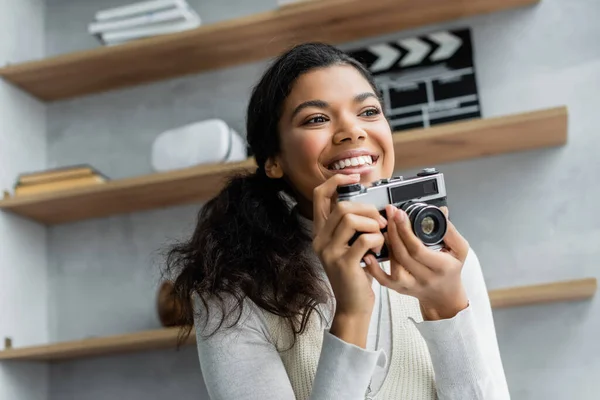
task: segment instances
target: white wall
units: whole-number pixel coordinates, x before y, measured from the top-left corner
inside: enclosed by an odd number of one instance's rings
[[[0,339],[11,336],[14,346],[23,346],[44,343],[48,340],[46,229],[42,226],[3,212],[0,216]],[[21,172],[40,169],[46,167],[46,118],[44,105],[3,81],[0,81],[0,188],[4,190],[12,187],[16,177]],[[0,0],[0,65],[4,65],[42,57],[44,44],[44,2],[40,0]],[[48,367],[42,364],[22,364],[2,362],[0,366],[0,400],[46,400],[48,392]]]

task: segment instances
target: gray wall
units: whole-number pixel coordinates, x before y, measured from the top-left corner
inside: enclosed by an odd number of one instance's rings
[[[27,346],[46,343],[48,339],[47,287],[46,228],[32,221],[6,213],[0,212],[0,336],[3,350],[3,338],[8,337],[12,338],[14,346]],[[17,175],[23,171],[43,169],[46,164],[46,130],[45,105],[27,94],[0,80],[0,190],[12,189]],[[0,65],[16,63],[44,56],[44,26],[45,4],[43,0],[12,0],[0,2]],[[48,366],[41,363],[18,364],[2,362],[0,366],[0,400],[46,400],[48,391]]]
[[[484,117],[489,117],[566,104],[570,111],[569,142],[564,148],[492,157],[439,166],[447,173],[452,218],[480,256],[489,288],[599,275],[597,267],[600,215],[593,206],[600,193],[599,160],[600,136],[595,134],[600,122],[598,91],[600,84],[600,26],[596,21],[600,8],[598,0],[561,1],[544,0],[537,7],[469,19],[384,37],[397,38],[440,28],[470,26],[473,30],[477,71]],[[198,207],[187,206],[62,225],[50,228],[48,244],[50,285],[50,340],[63,340],[159,327],[154,307],[159,251],[169,240],[190,231]],[[249,91],[266,63],[262,62],[149,85],[55,103],[48,106],[48,160],[50,167],[88,161],[114,179],[151,172],[149,157],[151,142],[164,129],[204,118],[221,117],[243,134],[244,109]],[[594,378],[600,376],[600,299],[576,304],[557,304],[495,311],[495,318],[507,376],[514,399],[596,399]],[[182,353],[162,352],[96,359],[52,365],[51,399],[105,399],[118,397],[131,399],[202,398],[200,371],[192,348]],[[85,35],[85,26],[96,10],[119,2],[48,0],[47,49],[50,55],[98,45]],[[213,0],[193,2],[206,22],[253,12],[271,6],[266,0],[251,10],[248,1],[226,2]]]

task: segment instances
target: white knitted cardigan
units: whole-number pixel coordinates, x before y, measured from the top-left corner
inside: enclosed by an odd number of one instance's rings
[[[426,343],[410,318],[418,322],[423,321],[418,300],[413,297],[399,294],[389,289],[391,313],[392,335],[392,354],[388,355],[389,370],[381,388],[374,398],[380,400],[437,400],[433,367]],[[309,400],[312,386],[320,356],[324,329],[320,319],[314,312],[305,332],[297,338],[295,345],[290,348],[291,332],[279,317],[265,312],[269,331],[279,352],[288,375],[297,400]]]

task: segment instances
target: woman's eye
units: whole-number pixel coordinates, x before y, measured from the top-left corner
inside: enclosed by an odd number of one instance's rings
[[[323,123],[327,121],[325,117],[323,116],[316,116],[306,121],[305,124],[314,124]]]
[[[368,116],[366,117],[374,116],[380,114],[380,110],[376,108],[369,108],[359,115]]]

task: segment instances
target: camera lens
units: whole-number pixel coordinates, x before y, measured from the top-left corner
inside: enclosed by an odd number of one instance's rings
[[[438,207],[424,203],[408,202],[400,206],[407,214],[414,233],[425,245],[432,246],[438,244],[442,241],[447,229],[447,224],[445,215]]]
[[[430,216],[426,216],[421,222],[421,230],[427,235],[432,235],[435,230],[435,223],[434,219]]]

